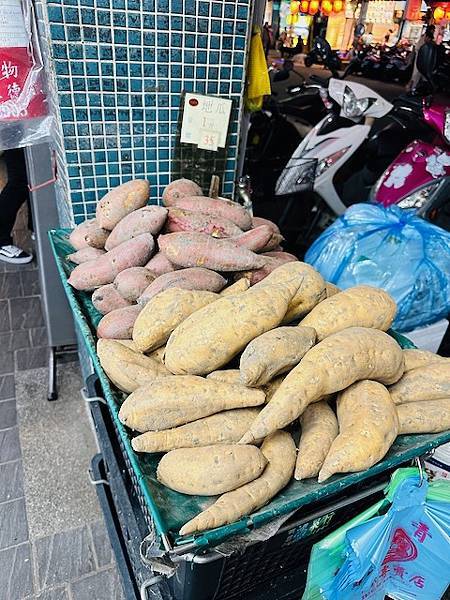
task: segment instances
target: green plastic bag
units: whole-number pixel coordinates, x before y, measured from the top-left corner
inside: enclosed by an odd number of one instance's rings
[[[401,468],[394,472],[390,482],[385,491],[385,498],[376,503],[313,546],[309,562],[306,586],[302,600],[327,600],[327,596],[323,593],[324,588],[328,588],[330,584],[342,566],[346,558],[345,551],[345,540],[347,532],[351,529],[366,522],[374,517],[385,514],[390,507],[394,494],[401,483],[413,476],[417,477],[419,473],[417,468]],[[426,499],[435,502],[450,502],[448,481],[438,480],[429,484]]]

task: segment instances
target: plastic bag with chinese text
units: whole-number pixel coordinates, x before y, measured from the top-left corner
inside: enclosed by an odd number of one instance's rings
[[[386,499],[381,501],[315,545],[312,551],[304,600],[383,600],[387,595],[394,600],[439,600],[450,582],[450,482],[441,480],[430,483],[420,480],[415,469],[400,469],[394,475],[388,489]],[[390,502],[390,507],[385,514],[378,514],[384,512]]]
[[[3,0],[0,24],[0,151],[27,146],[47,140],[50,136],[53,121],[49,111],[45,88],[44,65],[39,43],[33,4],[31,0]]]

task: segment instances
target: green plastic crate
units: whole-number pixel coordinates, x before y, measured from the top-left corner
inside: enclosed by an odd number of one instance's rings
[[[216,545],[232,535],[241,534],[253,528],[262,526],[275,517],[281,516],[335,494],[356,483],[420,456],[440,445],[450,441],[450,431],[431,435],[413,435],[399,436],[384,460],[364,472],[335,476],[325,483],[319,484],[315,480],[299,481],[294,480],[270,503],[250,516],[231,524],[207,531],[195,537],[190,536],[180,537],[178,532],[182,525],[211,504],[211,498],[185,495],[173,491],[160,484],[156,478],[156,469],[160,456],[154,455],[136,454],[132,448],[130,431],[118,420],[118,411],[124,396],[112,388],[98,361],[95,349],[96,339],[95,330],[101,316],[92,305],[89,293],[75,291],[66,281],[75,265],[66,260],[66,256],[74,251],[68,240],[70,230],[53,230],[48,233],[61,278],[77,325],[82,335],[102,386],[104,395],[112,414],[113,418],[148,510],[151,515],[157,531],[162,537],[167,547],[167,542],[174,546],[193,542],[199,547]],[[407,338],[394,332],[389,332],[404,349],[415,347]]]

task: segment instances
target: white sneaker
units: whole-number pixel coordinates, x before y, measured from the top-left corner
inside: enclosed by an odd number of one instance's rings
[[[27,252],[16,246],[12,245],[5,245],[0,247],[0,261],[15,264],[23,264],[30,263],[33,259],[33,255]]]

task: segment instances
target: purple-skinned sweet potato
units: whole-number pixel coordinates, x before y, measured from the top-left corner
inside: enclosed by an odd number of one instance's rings
[[[188,268],[162,275],[155,279],[146,289],[139,298],[138,301],[141,305],[145,305],[148,301],[159,293],[169,288],[178,288],[192,290],[202,290],[214,292],[218,292],[226,285],[226,281],[222,276],[215,272],[205,268],[197,267],[193,268]]]
[[[103,197],[97,205],[96,216],[98,224],[105,229],[112,231],[119,221],[129,214],[141,208],[147,204],[149,198],[150,186],[148,180],[134,179],[114,188]]]
[[[154,244],[153,237],[149,234],[142,234],[121,244],[109,252],[96,259],[77,266],[72,272],[68,281],[75,289],[87,291],[92,290],[103,285],[113,282],[118,273],[132,266],[142,266],[147,263],[153,250]]]
[[[255,269],[263,267],[268,259],[263,258],[244,247],[240,247],[229,239],[216,239],[206,234],[194,232],[181,232],[160,236],[158,240],[160,248],[170,261],[184,267],[204,267],[221,272]]]
[[[155,235],[162,229],[167,217],[167,209],[160,206],[144,206],[144,207],[132,212],[119,221],[110,234],[105,245],[106,250],[110,250],[122,243],[143,233],[148,233]]]

